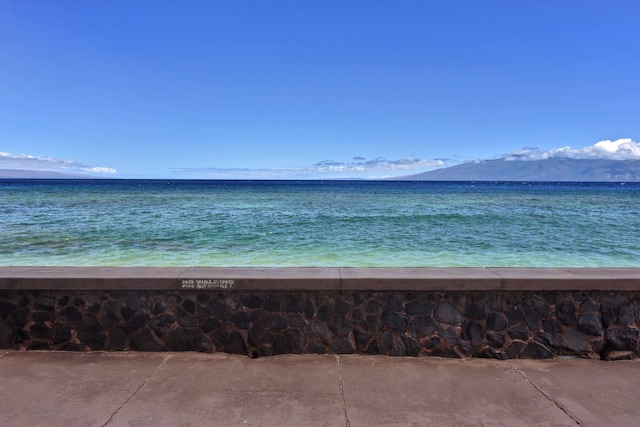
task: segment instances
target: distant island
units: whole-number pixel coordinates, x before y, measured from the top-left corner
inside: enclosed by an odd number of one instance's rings
[[[92,179],[96,177],[84,174],[65,173],[49,171],[30,170],[20,169],[0,169],[0,179]]]
[[[411,175],[388,178],[386,180],[427,181],[542,181],[565,182],[640,182],[640,160],[581,159],[557,157],[540,160],[523,160],[507,158],[474,161]],[[87,174],[19,169],[0,169],[0,179],[100,179],[106,177]]]
[[[556,157],[540,160],[524,160],[500,159],[476,161],[402,177],[390,178],[396,180],[465,181],[556,181],[589,182],[640,182],[640,160],[577,159]]]

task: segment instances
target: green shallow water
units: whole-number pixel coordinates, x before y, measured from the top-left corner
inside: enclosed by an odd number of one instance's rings
[[[640,267],[640,185],[565,183],[462,183],[370,181],[240,181],[0,180],[0,266],[338,266],[399,267],[420,266]]]

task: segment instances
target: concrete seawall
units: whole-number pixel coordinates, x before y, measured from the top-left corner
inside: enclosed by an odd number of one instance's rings
[[[612,360],[636,358],[639,354],[640,298],[640,269],[478,268],[134,268],[0,267],[0,349],[54,349],[74,351],[192,351],[233,353],[256,357],[280,354],[321,353],[347,354],[351,353],[408,356],[480,357],[501,359],[544,358],[566,355]]]

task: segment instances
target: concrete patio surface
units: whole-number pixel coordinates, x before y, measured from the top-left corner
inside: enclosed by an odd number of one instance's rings
[[[479,359],[404,358],[346,355],[287,355],[256,359],[223,354],[179,353],[110,353],[24,352],[0,350],[0,426],[372,426],[536,426],[540,425],[567,426],[637,426],[640,413],[637,397],[640,393],[640,361],[608,362],[582,359],[520,360],[503,361]]]

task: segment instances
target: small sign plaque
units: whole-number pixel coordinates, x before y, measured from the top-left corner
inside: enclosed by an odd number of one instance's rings
[[[179,289],[207,290],[228,290],[233,289],[234,285],[234,279],[179,279]]]

